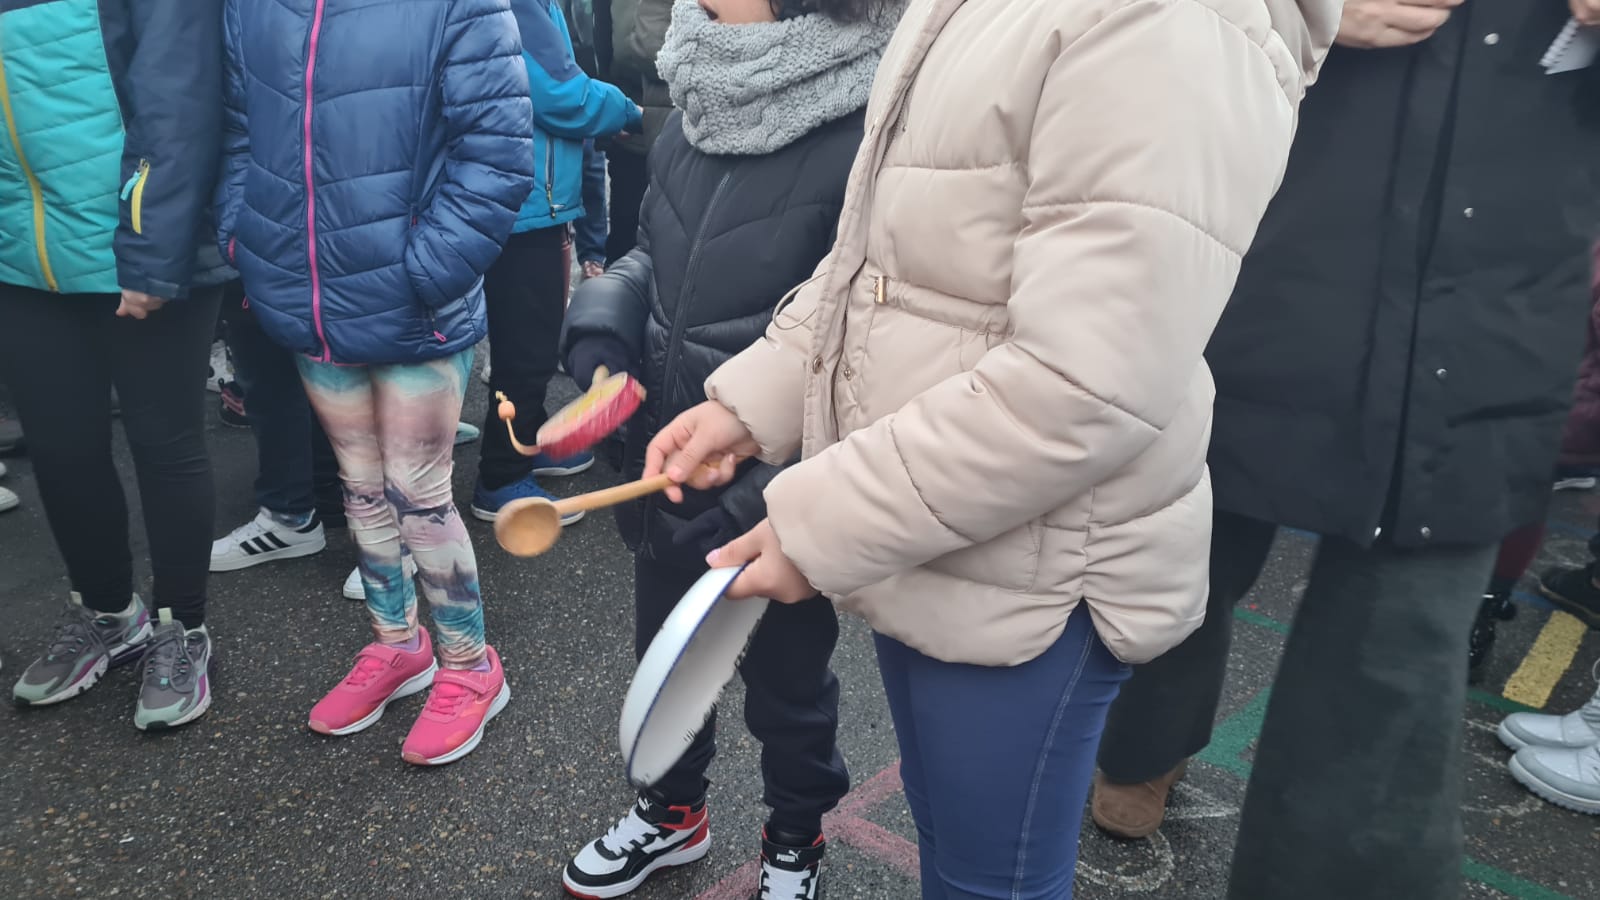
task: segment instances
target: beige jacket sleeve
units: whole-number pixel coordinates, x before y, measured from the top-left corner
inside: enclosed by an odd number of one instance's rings
[[[1030,143],[1017,151],[1029,174],[1015,245],[1009,316],[1014,333],[982,356],[973,370],[938,383],[897,411],[781,474],[767,489],[769,516],[786,553],[821,591],[839,596],[1021,526],[1087,493],[1146,449],[1204,378],[1202,353],[1234,284],[1243,254],[1280,180],[1296,113],[1258,41],[1201,3],[1147,0],[1119,8],[1060,49],[1042,86]],[[759,374],[746,364],[736,377],[777,381],[796,397],[803,357],[788,349],[761,351],[784,374]],[[781,430],[785,439],[794,432],[791,410]]]
[[[731,410],[750,432],[761,449],[760,460],[780,467],[794,459],[801,449],[803,426],[803,402],[817,301],[829,264],[829,256],[823,257],[811,278],[794,289],[792,302],[780,306],[763,338],[719,367],[705,382],[706,395]]]

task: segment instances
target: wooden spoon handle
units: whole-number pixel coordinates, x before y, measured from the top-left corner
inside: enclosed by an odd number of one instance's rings
[[[586,512],[604,508],[633,500],[662,491],[674,483],[668,475],[662,474],[653,478],[636,481],[560,500],[554,504],[559,515],[565,515],[575,512]]]
[[[559,516],[576,512],[586,512],[604,508],[633,500],[659,492],[675,484],[669,475],[664,473],[649,479],[644,479],[556,501],[554,505]],[[706,472],[715,472],[718,466],[704,463],[699,469]]]

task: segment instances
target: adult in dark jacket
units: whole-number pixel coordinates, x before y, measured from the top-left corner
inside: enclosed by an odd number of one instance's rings
[[[1600,220],[1600,71],[1547,75],[1537,63],[1569,16],[1563,2],[1349,0],[1336,46],[1305,103],[1286,179],[1264,221],[1208,352],[1218,389],[1210,463],[1217,505],[1208,621],[1186,643],[1136,672],[1113,708],[1101,748],[1094,816],[1104,828],[1130,837],[1152,832],[1185,759],[1206,745],[1225,673],[1232,606],[1255,582],[1279,524],[1323,535],[1272,694],[1243,812],[1230,898],[1456,897],[1461,870],[1461,747],[1469,630],[1500,538],[1543,513],[1589,310],[1588,249]]]
[[[879,57],[899,12],[899,4],[825,0],[774,22],[768,0],[706,0],[716,20],[692,0],[680,0],[659,66],[684,114],[670,116],[650,156],[650,185],[641,214],[638,246],[575,293],[562,342],[570,374],[587,386],[597,365],[637,374],[648,390],[645,406],[629,423],[623,467],[630,477],[643,471],[645,447],[660,426],[706,398],[701,384],[719,365],[760,337],[783,294],[808,277],[831,245],[849,170],[863,135],[863,110]],[[778,898],[785,880],[818,872],[822,855],[821,818],[848,790],[848,775],[836,745],[838,683],[828,665],[839,630],[832,606],[820,596],[792,607],[770,609],[741,668],[747,688],[745,720],[763,745],[762,769],[771,816],[764,834],[762,880]],[[765,518],[761,490],[777,470],[755,463],[721,493],[694,494],[681,506],[654,497],[618,508],[622,538],[636,554],[636,651],[642,654],[681,595],[706,571],[705,554]],[[706,771],[714,753],[713,724],[707,724],[676,767],[607,835],[578,855],[567,868],[566,885],[578,895],[612,897],[633,889],[652,868],[687,863],[706,854]],[[616,848],[639,837],[619,858]]]
[[[221,130],[221,19],[216,6],[184,0],[53,0],[0,5],[0,92],[6,129],[0,141],[0,376],[9,382],[27,434],[38,486],[74,590],[62,625],[12,691],[22,704],[54,704],[89,689],[110,665],[146,654],[135,723],[140,729],[179,726],[204,714],[211,700],[206,677],[211,645],[205,626],[208,550],[213,517],[213,485],[204,438],[204,383],[224,272],[213,252],[203,261],[196,249],[214,240],[207,212]],[[135,588],[125,498],[111,453],[113,388],[120,399],[124,430],[132,450],[149,544],[157,627]]]
[[[668,87],[657,72],[656,59],[670,24],[673,0],[600,0],[605,16],[597,16],[597,23],[610,23],[605,46],[600,49],[603,76],[620,87],[644,112],[639,131],[611,137],[601,145],[607,156],[611,195],[609,228],[606,249],[607,262],[617,260],[636,244],[640,210],[648,179],[646,158],[673,107]]]
[[[509,690],[498,656],[486,641],[474,547],[452,499],[452,447],[474,346],[485,334],[484,274],[498,256],[533,183],[532,108],[516,23],[506,0],[405,0],[377,5],[361,0],[226,0],[226,159],[217,199],[223,243],[236,263],[260,325],[274,340],[296,352],[306,393],[338,457],[348,526],[360,551],[360,571],[375,640],[359,652],[354,669],[310,711],[309,726],[320,734],[349,735],[371,726],[394,698],[429,689],[428,701],[401,748],[403,760],[422,766],[450,762],[475,749],[487,723],[508,702]],[[417,593],[430,605],[440,658],[417,618]],[[402,551],[410,550],[416,575],[406,569]]]

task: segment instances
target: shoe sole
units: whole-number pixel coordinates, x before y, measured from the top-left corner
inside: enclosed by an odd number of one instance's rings
[[[1513,777],[1526,788],[1541,798],[1558,806],[1572,811],[1590,815],[1600,815],[1600,801],[1572,796],[1556,789],[1535,778],[1514,756],[1508,766]]]
[[[654,873],[662,869],[678,867],[702,860],[710,850],[710,835],[708,827],[703,838],[697,843],[661,857],[651,862],[637,875],[625,882],[607,886],[588,886],[575,884],[567,873],[563,871],[563,887],[571,895],[582,900],[607,900],[625,895],[637,889]]]
[[[1514,752],[1519,751],[1530,745],[1530,742],[1523,739],[1508,728],[1503,720],[1498,727],[1496,733],[1502,744]]]
[[[1583,621],[1592,629],[1600,629],[1600,614],[1572,601],[1546,585],[1541,579],[1539,583],[1539,590],[1540,594],[1559,608]]]
[[[585,463],[570,467],[558,466],[542,467],[533,469],[531,473],[537,477],[568,477],[584,473],[593,467],[595,461],[592,455]]]
[[[147,622],[131,640],[108,650],[106,656],[97,662],[78,681],[43,699],[31,700],[13,696],[15,705],[26,707],[40,707],[54,705],[73,698],[91,689],[111,668],[136,659],[143,651],[143,645],[153,633],[153,627]]]
[[[1576,477],[1557,480],[1553,485],[1553,492],[1576,491],[1585,491],[1594,489],[1597,485],[1597,479],[1593,477]]]
[[[208,711],[212,701],[212,693],[209,688],[209,674],[204,680],[205,689],[201,700],[195,708],[172,722],[163,722],[157,721],[142,725],[135,721],[136,729],[148,733],[157,733],[172,730],[197,720]]]
[[[492,523],[496,522],[498,512],[483,509],[474,504],[470,508],[473,517],[481,521]],[[563,518],[560,523],[564,527],[569,526],[583,519],[587,513],[580,511]]]
[[[217,560],[213,557],[208,570],[212,573],[224,573],[242,570],[270,562],[301,558],[313,555],[326,549],[326,539],[324,535],[320,540],[292,545],[288,548],[273,550],[242,558]]]
[[[8,495],[0,495],[0,512],[6,512],[18,508],[21,504],[20,498],[13,493]]]
[[[430,766],[443,765],[456,761],[473,751],[479,744],[488,724],[505,708],[511,696],[508,683],[503,682],[500,692],[474,734],[465,743],[453,750],[436,758],[424,758],[414,754],[402,754],[404,760],[414,765]]]
[[[388,705],[397,700],[422,692],[430,686],[438,668],[437,661],[432,661],[428,669],[404,682],[382,701],[374,711],[364,718],[344,727],[324,732],[312,727],[311,731],[333,737],[345,736],[365,730],[381,719]]]

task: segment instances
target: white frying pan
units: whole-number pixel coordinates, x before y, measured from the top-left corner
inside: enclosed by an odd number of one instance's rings
[[[621,750],[629,780],[640,790],[654,785],[681,758],[713,709],[722,690],[733,677],[751,637],[769,603],[768,599],[729,600],[723,597],[743,566],[711,569],[685,593],[643,655],[623,703],[619,733]]]

